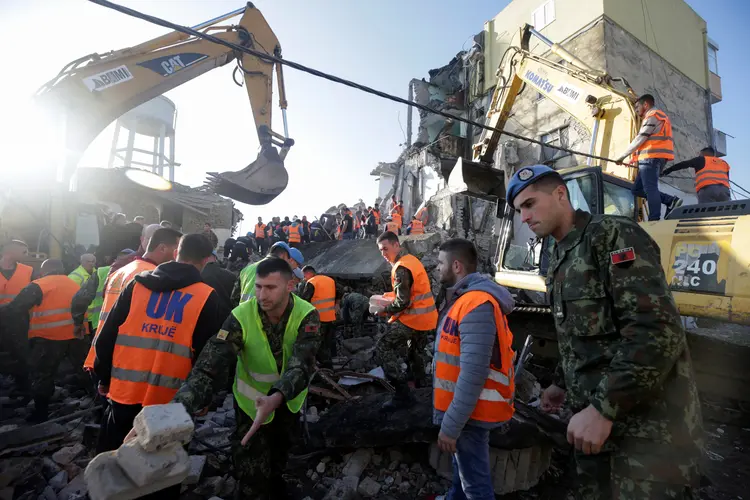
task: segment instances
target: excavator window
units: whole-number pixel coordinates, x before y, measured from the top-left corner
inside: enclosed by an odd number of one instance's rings
[[[635,198],[628,187],[618,185],[605,180],[603,184],[604,214],[609,215],[616,215],[634,218],[635,208]]]

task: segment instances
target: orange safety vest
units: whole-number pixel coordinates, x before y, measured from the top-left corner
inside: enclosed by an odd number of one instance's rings
[[[372,212],[375,218],[375,221],[378,226],[380,223],[380,211],[378,210],[373,209],[371,212]]]
[[[297,243],[301,242],[301,238],[299,230],[300,225],[296,226],[288,225],[290,226],[285,226],[284,230],[287,234],[289,243]]]
[[[74,324],[71,311],[71,305],[73,297],[80,289],[79,285],[67,276],[61,275],[51,275],[32,281],[42,289],[43,296],[41,304],[33,307],[30,311],[29,338],[41,338],[56,341],[62,341],[74,339]]]
[[[455,389],[460,373],[460,363],[461,341],[459,333],[459,326],[463,318],[477,307],[488,302],[493,306],[500,356],[500,366],[490,365],[490,371],[470,418],[479,421],[496,423],[510,420],[514,412],[513,402],[515,385],[513,365],[512,334],[508,326],[506,318],[502,313],[495,299],[488,293],[481,291],[471,291],[460,296],[451,308],[443,322],[438,343],[438,350],[435,357],[435,369],[433,398],[435,409],[446,412],[454,397]]]
[[[255,229],[255,237],[257,238],[264,239],[265,237],[265,233],[266,225],[264,224],[256,224]]]
[[[424,224],[420,221],[422,220],[414,219],[411,224],[411,233],[412,235],[417,234],[424,234]]]
[[[96,355],[95,346],[95,341],[116,301],[120,294],[135,276],[141,272],[153,270],[156,266],[154,264],[144,260],[136,259],[109,276],[105,287],[99,322],[92,344],[84,364],[84,369],[93,370]]]
[[[415,214],[414,218],[419,220],[422,221],[423,221],[425,215],[427,215],[427,206],[423,207]]]
[[[652,135],[633,153],[632,158],[635,162],[642,160],[654,158],[662,158],[669,161],[674,160],[674,147],[672,133],[672,127],[670,119],[662,110],[652,109],[645,114],[644,121],[653,116],[663,125],[658,135]]]
[[[403,224],[402,216],[400,214],[396,213],[395,214],[391,214],[392,221],[397,224],[398,227],[400,228]]]
[[[322,323],[327,323],[336,321],[335,303],[335,295],[336,291],[335,282],[332,278],[322,275],[316,275],[307,281],[314,286],[314,294],[311,300],[311,304],[317,309]]]
[[[398,225],[394,222],[387,222],[385,227],[386,231],[388,231],[392,232],[397,235],[399,230],[400,226]]]
[[[729,177],[729,172],[730,168],[728,163],[721,158],[713,157],[705,157],[705,166],[696,173],[695,183],[696,185],[696,192],[711,185],[720,185],[730,188]]]
[[[427,331],[435,329],[437,325],[438,315],[428,275],[424,267],[418,259],[412,255],[408,254],[401,257],[393,266],[391,273],[392,285],[395,289],[396,270],[400,267],[405,267],[411,272],[414,282],[411,291],[411,303],[407,309],[398,313],[390,318],[389,322],[399,321],[411,329],[422,331]]]
[[[192,346],[193,332],[204,305],[213,290],[209,285],[199,282],[178,290],[159,292],[153,291],[138,283],[134,287],[128,317],[120,327],[113,353],[111,379],[108,397],[121,404],[140,404],[144,406],[169,403],[188,376],[192,368],[193,350]]]
[[[17,263],[14,271],[9,281],[0,273],[0,304],[5,304],[11,302],[21,290],[27,286],[31,281],[33,271],[33,267],[19,263]]]

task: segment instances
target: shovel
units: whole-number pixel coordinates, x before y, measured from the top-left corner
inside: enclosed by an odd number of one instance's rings
[[[265,205],[277,197],[286,187],[288,183],[288,174],[285,168],[283,159],[289,147],[283,147],[281,154],[270,144],[263,147],[255,161],[242,170],[235,172],[207,172],[208,177],[205,182],[205,186],[215,193],[250,205]]]

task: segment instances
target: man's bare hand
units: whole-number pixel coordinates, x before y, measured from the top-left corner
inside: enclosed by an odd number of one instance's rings
[[[257,431],[266,420],[270,414],[276,410],[284,401],[283,395],[279,392],[276,392],[270,396],[263,396],[256,399],[256,417],[250,429],[243,438],[241,442],[242,446],[246,446],[250,439]]]
[[[565,397],[565,391],[559,387],[553,384],[546,388],[543,392],[541,398],[541,410],[547,413],[554,413],[558,411],[564,403]]]
[[[84,325],[76,325],[74,328],[74,337],[77,339],[84,339],[86,331]]]
[[[574,445],[576,449],[588,455],[600,453],[603,445],[610,435],[612,427],[612,422],[601,415],[593,406],[589,405],[586,409],[574,415],[569,422],[567,430],[567,439],[569,443]]]
[[[441,431],[439,434],[437,444],[440,450],[446,453],[452,453],[450,454],[456,453],[457,449],[456,447],[457,439],[453,439],[447,436]]]
[[[100,383],[97,388],[98,393],[103,397],[106,397],[109,391],[109,386],[107,385],[103,385]]]

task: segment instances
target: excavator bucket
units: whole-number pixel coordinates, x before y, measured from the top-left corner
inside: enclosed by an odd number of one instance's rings
[[[251,205],[265,205],[277,197],[286,187],[288,183],[288,174],[283,161],[277,150],[272,145],[262,149],[255,161],[242,170],[235,172],[209,172],[205,184],[214,193]]]
[[[448,179],[448,188],[452,193],[461,194],[465,194],[479,198],[491,200],[495,200],[505,197],[505,181],[503,171],[491,168],[482,164],[469,161],[462,158],[459,158],[450,172]]]

